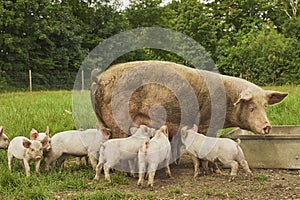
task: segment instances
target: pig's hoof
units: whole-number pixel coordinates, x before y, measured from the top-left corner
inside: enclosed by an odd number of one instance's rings
[[[93,181],[98,182],[99,182],[100,179],[95,177],[93,180]]]
[[[251,180],[252,182],[253,178],[253,174],[252,173],[247,175],[248,180]]]
[[[229,182],[235,181],[236,177],[237,176],[232,176],[229,178]]]

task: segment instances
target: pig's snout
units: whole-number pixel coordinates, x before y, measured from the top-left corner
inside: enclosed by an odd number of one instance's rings
[[[35,158],[36,160],[40,160],[41,158],[41,156],[36,156]]]
[[[262,134],[269,134],[271,129],[271,125],[267,122],[266,123],[262,130]]]

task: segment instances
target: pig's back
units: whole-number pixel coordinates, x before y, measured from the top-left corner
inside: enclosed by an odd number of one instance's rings
[[[60,151],[65,153],[67,152],[70,154],[72,154],[74,150],[75,151],[74,153],[78,152],[79,151],[85,151],[84,143],[82,141],[79,134],[81,132],[77,130],[72,130],[68,131],[60,132],[52,136],[51,140],[52,148],[56,148],[61,150]]]
[[[10,143],[8,149],[8,153],[12,154],[12,155],[18,159],[23,159],[24,151],[25,151],[25,147],[23,145],[23,140],[25,139],[29,141],[29,139],[25,137],[21,136],[18,136],[18,137],[13,138]]]

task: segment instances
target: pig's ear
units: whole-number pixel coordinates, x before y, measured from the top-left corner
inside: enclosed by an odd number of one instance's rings
[[[168,135],[168,129],[166,125],[163,126],[159,129],[166,135]]]
[[[45,133],[48,137],[49,135],[49,127],[47,125]]]
[[[136,127],[132,127],[129,129],[130,135],[136,134],[135,133],[137,132],[138,128]]]
[[[181,134],[183,139],[184,137],[184,140],[187,136],[187,126],[185,126],[181,129]]]
[[[140,125],[140,128],[145,132],[147,132],[148,127],[145,125]]]
[[[238,100],[234,103],[234,107],[235,106],[241,102],[242,101],[247,101],[251,100],[253,96],[250,90],[248,89],[244,90],[240,93]]]
[[[268,104],[271,105],[281,102],[288,94],[289,93],[283,93],[275,91],[267,90],[266,93]]]
[[[45,147],[48,143],[48,138],[46,136],[41,142],[43,147]]]
[[[29,140],[25,139],[23,139],[23,145],[25,148],[29,148],[31,144],[31,142]]]
[[[4,127],[0,126],[0,136],[4,135],[3,134],[3,128]]]
[[[198,126],[195,124],[194,123],[192,130],[196,132],[198,132]]]
[[[38,133],[33,127],[30,133],[30,138],[31,140],[35,140],[38,136]]]
[[[105,128],[103,128],[101,129],[103,136],[106,138],[104,139],[109,139],[109,138],[111,135],[110,130]]]

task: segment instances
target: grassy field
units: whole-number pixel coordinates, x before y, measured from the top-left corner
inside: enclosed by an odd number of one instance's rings
[[[114,173],[112,178],[113,182],[109,184],[104,182],[96,183],[92,182],[94,175],[93,171],[90,166],[77,166],[71,162],[71,164],[63,170],[56,169],[47,174],[42,171],[40,175],[33,172],[31,177],[27,179],[19,163],[15,162],[13,169],[13,173],[9,173],[7,165],[6,150],[0,150],[0,198],[3,199],[102,199],[122,199],[126,198],[139,199],[152,199],[153,193],[143,195],[132,193],[129,191],[119,191],[121,185],[131,184],[126,177],[118,173]],[[42,132],[49,126],[51,136],[57,132],[76,128],[72,113],[72,92],[68,91],[56,91],[54,92],[13,93],[0,94],[0,125],[4,126],[6,134],[11,138],[21,135],[28,136],[32,127]],[[281,124],[290,125],[300,125],[300,117],[299,113],[300,109],[300,87],[286,87],[267,87],[270,89],[287,92],[290,94],[284,102],[276,106],[270,106],[268,112],[269,119],[272,125],[277,125]],[[83,123],[82,127],[86,128],[94,123],[89,123],[90,113],[84,117],[88,124]],[[90,98],[86,97],[83,102]]]

